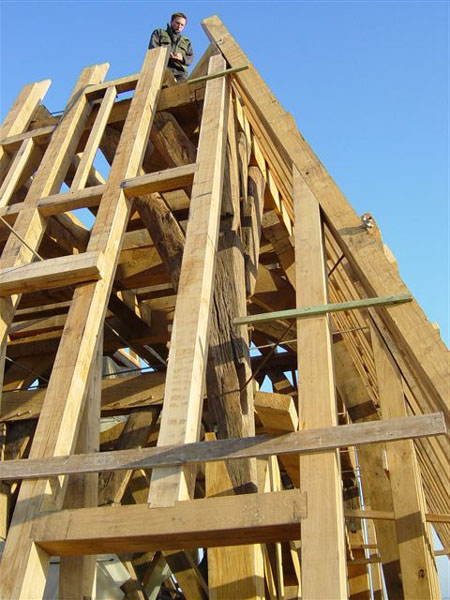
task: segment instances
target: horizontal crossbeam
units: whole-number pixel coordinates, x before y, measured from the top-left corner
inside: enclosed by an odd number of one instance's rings
[[[0,462],[0,480],[7,480],[45,478],[61,475],[86,473],[127,469],[144,469],[176,466],[188,463],[198,463],[296,453],[314,453],[349,446],[446,434],[447,430],[444,415],[440,413],[426,415],[299,431],[277,436],[263,435],[255,437],[239,438],[215,441],[107,452],[92,454],[82,454],[39,459],[28,459]]]
[[[234,319],[234,325],[250,324],[275,320],[281,320],[303,318],[325,314],[331,312],[336,312],[350,310],[367,308],[377,306],[391,306],[412,301],[412,296],[408,293],[383,297],[367,298],[345,302],[298,308],[238,317]]]
[[[124,180],[121,185],[128,197],[138,196],[158,192],[162,193],[192,186],[193,178],[198,166],[195,162],[191,164],[164,170],[141,176]],[[40,199],[37,206],[41,215],[46,217],[81,208],[93,208],[98,206],[106,189],[106,183],[74,191],[52,195]],[[18,203],[0,209],[0,216],[11,222],[17,216],[23,207],[23,203]]]
[[[344,509],[345,518],[358,519],[385,520],[392,521],[396,520],[394,512],[390,511],[354,509]],[[441,514],[425,513],[425,518],[427,522],[436,523],[450,523],[450,514]]]
[[[237,73],[245,70],[249,68],[248,65],[242,65],[228,69],[215,73],[187,80],[188,85],[198,84],[196,83],[204,82],[221,77]]]
[[[102,279],[105,260],[102,252],[87,252],[80,254],[60,257],[27,264],[19,267],[6,268],[0,271],[0,296],[28,293],[55,288],[67,285],[73,285],[81,282],[92,281]]]
[[[53,556],[113,553],[130,553],[183,548],[188,549],[202,547],[228,546],[255,543],[266,543],[298,539],[300,519],[306,517],[306,495],[296,490],[289,491],[211,498],[180,502],[171,507],[150,508],[145,504],[65,510],[48,515],[36,520],[33,529],[33,540]]]
[[[121,185],[128,197],[138,196],[158,192],[165,192],[183,188],[192,185],[194,175],[198,168],[198,164],[194,163],[152,173],[123,181]]]

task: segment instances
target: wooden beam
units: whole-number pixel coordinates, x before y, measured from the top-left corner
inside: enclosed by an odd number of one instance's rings
[[[133,178],[126,179],[120,183],[127,196],[131,197],[156,192],[165,192],[191,186],[193,181],[193,176],[198,166],[194,163]],[[44,216],[49,216],[86,207],[91,208],[97,207],[106,188],[106,184],[100,184],[90,187],[44,197],[39,200],[37,204],[40,213]],[[0,215],[4,217],[11,217],[18,214],[23,207],[23,202],[0,209]]]
[[[207,353],[215,256],[218,243],[220,210],[226,142],[226,121],[229,93],[226,79],[220,78],[207,83],[207,91],[203,112],[197,160],[199,167],[194,177],[190,212],[172,333],[164,403],[158,445],[164,445],[170,442],[184,443],[198,439]],[[168,470],[153,471],[148,503],[153,506],[165,506],[189,497],[188,487],[183,470],[177,467]],[[211,57],[209,74],[222,69],[225,62],[221,57]]]
[[[373,298],[365,298],[346,302],[304,307],[254,315],[240,316],[233,321],[237,324],[252,324],[256,323],[282,319],[295,319],[306,318],[327,313],[366,308],[376,306],[391,306],[412,301],[411,294],[399,294],[394,296],[390,296]]]
[[[341,340],[334,343],[334,354],[337,378],[337,389],[344,404],[353,421],[377,422],[378,414],[373,402],[369,398],[368,391],[349,353],[345,340]],[[358,454],[363,495],[366,506],[378,512],[389,512],[393,514],[392,497],[389,477],[382,459],[386,451],[386,444],[381,442],[372,446],[363,446],[359,448]],[[396,600],[403,600],[403,591],[401,581],[398,545],[394,522],[376,519],[373,524],[375,530],[377,542],[382,561],[384,579],[389,598]]]
[[[0,270],[0,296],[27,293],[73,285],[84,282],[99,280],[103,276],[105,260],[103,253],[99,252],[87,252],[74,255],[55,258],[31,263],[17,267],[12,267]]]
[[[340,447],[367,444],[383,441],[388,442],[402,439],[417,438],[436,435],[445,435],[447,431],[444,415],[440,413],[426,415],[366,423],[307,429],[277,436],[265,435],[253,437],[219,440],[215,442],[200,442],[116,451],[92,455],[67,455],[50,458],[31,458],[20,461],[6,461],[0,464],[0,479],[29,479],[67,474],[126,469],[142,469],[180,466],[189,463],[200,463],[221,460],[237,460],[248,458],[288,454],[296,452],[303,454],[320,454]]]
[[[396,518],[396,525],[403,590],[406,597],[418,597],[432,600],[440,595],[436,566],[433,555],[433,544],[430,530],[425,523],[425,501],[418,462],[412,440],[405,440],[386,447],[387,460],[392,491],[393,507]],[[378,382],[381,411],[384,418],[401,417],[407,414],[400,373],[388,353],[387,349],[375,328],[371,327],[371,337]]]
[[[208,357],[206,372],[206,387],[209,415],[209,427],[217,430],[217,436],[221,439],[255,436],[254,405],[254,392],[251,380],[251,367],[249,335],[246,327],[233,325],[233,318],[246,310],[245,278],[245,266],[241,236],[239,168],[235,118],[232,99],[230,94],[227,149],[224,181],[220,231],[215,274]],[[248,460],[228,463],[227,468],[236,493],[248,493],[257,490],[256,460]]]
[[[298,427],[298,414],[292,396],[286,394],[276,393],[270,393],[258,391],[255,396],[255,411],[266,429],[273,430],[273,432],[280,431],[288,432],[289,431],[297,431]]]
[[[307,598],[323,598],[339,600],[347,596],[347,584],[342,489],[339,459],[336,450],[321,455],[300,457],[300,487],[308,493],[309,508],[308,517],[301,525],[302,595]],[[328,313],[297,321],[297,337],[299,384],[299,415],[301,427],[308,428],[337,425],[337,411],[332,351],[332,342]],[[297,306],[321,303],[325,305],[329,302],[325,269],[322,226],[318,204],[294,169],[295,248],[296,266],[296,292]]]
[[[345,517],[348,518],[367,519],[378,520],[395,521],[396,517],[394,511],[389,511],[366,509],[347,509],[345,512]],[[450,523],[450,514],[439,514],[425,513],[425,520],[430,523]]]
[[[248,192],[247,197],[243,202],[243,209],[242,230],[246,272],[246,292],[248,297],[252,296],[255,292],[259,265],[259,257],[261,234],[261,228],[264,204],[264,194],[265,182],[259,167],[248,167]]]
[[[164,192],[192,186],[194,176],[198,168],[198,164],[194,163],[192,164],[184,165],[177,167],[144,175],[126,180],[121,184],[121,188],[124,189],[125,193],[128,197],[140,196],[157,192]]]
[[[260,599],[264,598],[264,576],[262,551],[260,545],[244,545],[219,548],[208,548],[208,574],[209,596],[210,600],[226,600],[233,598]],[[229,476],[225,462],[207,463],[205,470],[205,491],[208,498],[224,496],[230,496],[234,494],[234,487]],[[206,434],[206,440],[215,441],[215,434]]]
[[[96,355],[92,363],[88,384],[89,388],[87,401],[84,408],[77,444],[75,449],[75,453],[98,452],[100,443],[100,408],[103,340],[101,335],[96,350]],[[60,562],[59,577],[59,598],[63,600],[70,598],[78,600],[96,596],[96,556],[84,556],[82,557],[62,557]],[[68,509],[98,506],[98,474],[75,474],[70,477],[66,496],[63,508]]]
[[[76,191],[84,188],[86,184],[102,137],[110,114],[116,98],[117,90],[114,86],[109,86],[103,99],[94,124],[92,128],[74,177],[69,191]]]
[[[102,417],[124,414],[150,406],[161,406],[163,401],[165,386],[165,372],[154,372],[123,376],[117,379],[107,378],[102,379]],[[255,409],[267,430],[294,431],[298,429],[298,419],[296,410],[291,397],[285,394],[272,394],[264,392],[255,392]],[[0,422],[36,419],[39,415],[45,395],[45,389],[27,390],[20,390],[18,382],[12,382],[10,386],[3,390],[2,404],[0,408]],[[22,370],[21,373],[35,378],[36,376]]]
[[[30,138],[23,141],[16,155],[0,188],[0,207],[4,207],[7,206],[12,196],[21,177],[27,163],[34,150],[34,142],[32,138]]]
[[[33,536],[38,546],[50,554],[59,556],[100,553],[132,553],[160,549],[164,550],[218,546],[226,546],[277,541],[286,541],[298,537],[299,520],[306,516],[306,498],[297,490],[279,492],[211,498],[182,502],[170,507],[148,509],[147,505],[131,505],[62,511],[34,520]]]
[[[146,445],[152,432],[155,428],[156,423],[159,413],[159,409],[147,409],[134,412],[130,415],[124,428],[117,442],[114,447],[114,452],[121,451],[133,448],[141,448]],[[115,472],[110,471],[101,473],[99,480],[99,506],[121,504],[126,488],[131,479],[133,472],[132,468]]]

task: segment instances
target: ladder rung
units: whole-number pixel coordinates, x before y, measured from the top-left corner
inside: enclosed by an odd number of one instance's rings
[[[198,167],[196,163],[189,164],[161,171],[142,176],[129,179],[122,182],[121,186],[124,190],[127,196],[129,197],[159,192],[171,191],[192,185],[194,175]]]
[[[0,271],[0,297],[15,294],[27,293],[90,281],[102,279],[104,268],[104,255],[100,252],[87,252],[81,254],[59,257],[38,262],[31,263],[18,267],[12,267]]]

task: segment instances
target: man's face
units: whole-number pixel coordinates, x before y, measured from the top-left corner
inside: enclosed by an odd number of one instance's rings
[[[171,27],[174,32],[178,34],[182,32],[186,24],[186,19],[185,19],[181,17],[175,17],[172,21],[171,23]]]

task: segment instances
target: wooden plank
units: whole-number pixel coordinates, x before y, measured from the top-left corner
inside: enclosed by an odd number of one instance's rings
[[[235,324],[251,324],[281,319],[306,318],[327,313],[366,308],[376,306],[391,306],[412,301],[411,294],[399,294],[384,297],[370,298],[365,298],[339,303],[328,303],[321,305],[302,307],[280,311],[243,316],[235,319]]]
[[[100,98],[107,93],[110,88],[112,87],[116,88],[116,93],[118,94],[134,90],[138,82],[140,74],[139,73],[107,81],[102,83],[89,85],[86,89],[86,94],[91,102]]]
[[[159,413],[159,409],[147,410],[136,411],[130,415],[124,428],[117,442],[114,447],[114,452],[132,448],[140,448],[146,445],[152,432],[155,428],[156,423]],[[99,479],[99,506],[121,504],[126,488],[133,474],[133,469],[128,469],[115,472],[103,472]]]
[[[124,190],[127,197],[139,196],[152,193],[169,191],[192,186],[194,175],[198,169],[198,165],[194,163],[156,172],[125,180],[121,185]]]
[[[88,397],[84,409],[75,453],[99,452],[100,436],[100,412],[101,394],[102,354],[103,343],[102,336],[100,336],[94,361],[92,363],[88,386],[89,386]],[[59,578],[59,598],[63,600],[70,598],[81,600],[96,596],[96,556],[84,556],[82,557],[62,557],[60,561]],[[98,503],[98,474],[83,475],[75,474],[69,480],[64,509],[90,507],[96,507]]]
[[[302,595],[306,598],[323,598],[339,600],[347,596],[347,583],[342,490],[339,458],[336,450],[314,456],[300,457],[300,489],[307,492],[309,505],[308,517],[301,525]],[[329,315],[325,314],[297,321],[297,337],[299,384],[299,415],[301,427],[308,429],[319,426],[332,426],[337,424],[337,412]],[[296,267],[296,292],[297,306],[328,302],[327,281],[324,265],[324,253],[321,220],[318,203],[304,184],[297,171],[294,172],[295,245]]]
[[[177,503],[173,506],[148,509],[147,505],[127,505],[116,507],[89,508],[63,511],[36,519],[33,528],[33,536],[38,546],[53,555],[73,555],[111,552],[130,553],[161,549],[192,548],[218,546],[226,546],[277,541],[285,541],[297,538],[300,520],[306,516],[306,498],[297,489],[281,492],[210,498]]]
[[[0,484],[0,542],[2,542],[6,539],[9,519],[9,505],[11,492],[11,488],[2,482]],[[1,423],[0,426],[0,462],[5,460],[6,441],[7,433],[7,427],[5,423]]]
[[[396,517],[394,511],[389,511],[365,509],[345,509],[345,518],[352,518],[363,519],[380,520],[395,521]],[[430,523],[450,523],[450,514],[441,514],[425,513],[425,520]]]
[[[117,94],[116,88],[112,86],[107,89],[93,127],[91,131],[76,172],[69,191],[76,191],[84,188],[88,179],[91,168],[108,120],[111,111]]]
[[[396,518],[396,525],[403,590],[406,598],[415,597],[426,599],[436,598],[439,594],[439,586],[435,561],[432,554],[433,548],[431,533],[425,522],[425,501],[419,467],[412,440],[405,440],[386,447],[387,460],[392,491],[393,507]],[[407,414],[400,373],[392,360],[387,354],[387,349],[376,330],[372,326],[371,336],[378,382],[380,405],[383,418],[401,417]]]
[[[256,545],[244,545],[237,547],[209,548],[208,553],[208,574],[209,596],[210,600],[226,600],[233,598],[260,599],[264,598],[264,581],[263,560],[261,547]],[[205,470],[205,493],[208,498],[234,494],[234,488],[227,470],[226,462],[207,463]],[[215,434],[206,434],[206,440],[215,441]]]
[[[227,132],[226,121],[229,93],[226,79],[220,78],[208,82],[202,119],[197,160],[199,167],[194,177],[190,211],[172,334],[165,394],[158,445],[164,445],[170,442],[184,443],[198,439],[207,353],[214,264],[219,232],[220,208]],[[153,471],[148,503],[153,506],[164,506],[189,497],[185,475],[182,469],[176,467],[169,470]],[[210,58],[209,74],[223,69],[224,61],[220,56]]]
[[[98,185],[82,189],[75,192],[74,191],[48,196],[39,200],[38,207],[40,214],[46,217],[61,213],[75,210],[79,208],[95,208],[100,204],[101,198],[106,189],[106,184]]]
[[[2,123],[0,129],[0,139],[20,133],[26,130],[36,109],[45,95],[51,83],[50,78],[42,81],[26,85],[21,91],[15,101],[11,109]]]
[[[425,415],[365,423],[303,430],[277,436],[266,435],[220,440],[216,442],[200,442],[107,452],[96,455],[57,456],[52,458],[31,458],[20,461],[8,461],[0,464],[0,479],[27,479],[77,473],[84,473],[110,470],[173,467],[190,463],[199,463],[224,460],[238,460],[246,458],[288,454],[296,452],[304,454],[321,453],[341,447],[376,443],[382,441],[389,442],[401,439],[418,438],[433,435],[445,435],[447,431],[445,420],[442,412],[430,415]]]
[[[269,393],[260,391],[255,393],[255,411],[266,429],[284,431],[297,431],[298,427],[298,414],[292,397],[286,394]]]
[[[334,355],[336,368],[338,392],[345,406],[353,421],[367,421],[374,422],[378,417],[373,401],[369,400],[368,390],[351,357],[345,341],[341,340],[334,343]],[[358,455],[360,466],[361,483],[365,505],[372,510],[393,513],[391,488],[388,474],[385,469],[383,458],[386,451],[386,444],[381,442],[370,447],[366,446],[359,448]],[[403,595],[400,572],[399,552],[394,522],[376,519],[372,524],[375,530],[378,547],[382,560],[383,573],[385,585],[390,599],[401,600]]]
[[[152,372],[136,375],[123,376],[118,379],[103,378],[102,383],[102,417],[123,414],[128,414],[132,411],[151,406],[159,406],[163,402],[165,386],[165,372]],[[282,431],[295,431],[298,427],[298,419],[295,407],[291,398],[285,394],[273,394],[262,392],[255,392],[255,411],[260,411],[260,415],[266,428]],[[39,415],[45,395],[45,389],[29,390],[20,390],[18,383],[14,383],[12,389],[4,388],[0,413],[0,422],[16,421],[26,419],[36,419]]]
[[[23,141],[16,155],[0,188],[0,207],[4,207],[7,206],[16,187],[26,165],[34,149],[34,142],[32,138]]]
[[[31,263],[17,267],[6,268],[0,271],[0,296],[7,296],[13,294],[20,294],[56,288],[67,285],[74,285],[78,283],[97,280],[102,278],[105,266],[105,258],[102,252],[87,252],[67,257],[65,256]]]
[[[264,236],[271,243],[289,282],[295,288],[295,253],[293,244],[293,240],[283,223],[275,211],[268,211],[264,214],[262,225]]]
[[[36,457],[64,454],[72,450],[86,394],[85,384],[106,310],[107,301],[112,285],[115,270],[130,211],[130,205],[119,185],[122,180],[136,175],[148,138],[167,59],[167,49],[156,49],[147,52],[139,81],[122,134],[117,155],[110,172],[107,185],[90,237],[88,251],[103,251],[108,257],[104,278],[98,282],[84,285],[76,289],[59,347],[30,455]],[[66,480],[55,489],[50,503],[46,482],[35,482],[22,485],[0,567],[0,597],[40,597],[43,591],[49,558],[47,553],[37,548],[30,537],[33,519],[49,506],[60,507],[64,496]],[[56,191],[46,180],[39,185],[40,197]],[[56,151],[74,142],[72,137],[70,143],[62,140]],[[54,137],[64,128],[64,119]],[[55,181],[54,172],[52,168],[50,179]]]
[[[243,211],[242,228],[245,260],[246,272],[246,288],[247,296],[251,296],[255,293],[259,262],[259,257],[261,234],[261,228],[264,204],[264,194],[265,182],[259,167],[248,167],[248,194],[243,203]]]
[[[0,139],[0,146],[9,152],[14,152],[18,151],[23,141],[32,138],[36,145],[47,146],[52,135],[56,129],[56,125],[49,125],[44,127],[27,131],[4,137]]]

